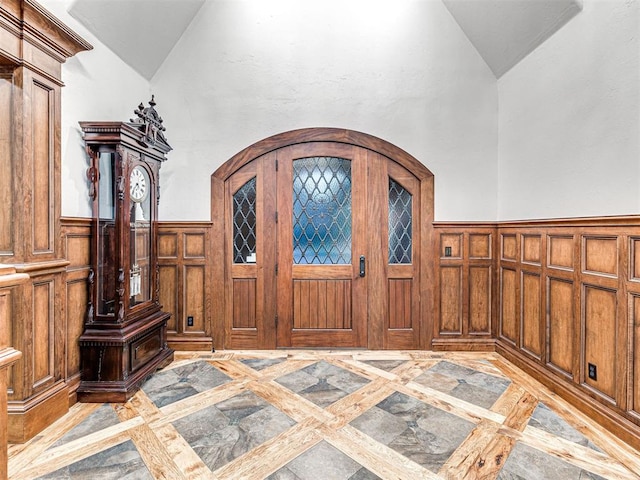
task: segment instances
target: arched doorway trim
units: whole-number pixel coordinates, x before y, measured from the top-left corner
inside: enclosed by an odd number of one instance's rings
[[[333,128],[305,128],[281,133],[259,141],[241,151],[222,165],[213,173],[213,177],[224,181],[236,171],[260,156],[269,152],[288,146],[312,142],[326,142],[343,143],[368,149],[392,159],[410,171],[421,181],[434,177],[427,167],[401,148],[377,137],[364,133],[345,129]]]
[[[239,152],[219,167],[211,176],[212,185],[211,196],[212,228],[211,236],[212,250],[219,257],[211,259],[212,271],[211,314],[215,349],[231,348],[224,341],[232,336],[225,315],[227,308],[225,302],[232,286],[226,280],[226,245],[225,218],[228,200],[225,184],[236,173],[256,160],[268,154],[275,155],[278,150],[293,146],[323,142],[330,144],[344,144],[368,150],[385,157],[401,166],[415,176],[420,185],[420,238],[420,264],[419,283],[421,331],[418,348],[429,349],[432,341],[436,308],[435,297],[435,258],[436,250],[432,224],[434,219],[434,176],[425,165],[402,149],[386,141],[371,135],[350,130],[334,128],[306,128],[278,134],[259,141]],[[370,334],[369,339],[370,348],[391,348]],[[275,348],[276,342],[273,336],[273,347],[261,348]],[[245,348],[256,348],[248,344]]]

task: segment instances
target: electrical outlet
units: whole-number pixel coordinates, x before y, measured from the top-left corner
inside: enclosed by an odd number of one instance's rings
[[[597,366],[591,363],[588,363],[588,377],[593,380],[596,381],[597,381]]]
[[[188,316],[187,319],[187,326],[189,327],[193,327],[194,323],[194,321],[193,316]]]
[[[452,248],[450,246],[446,246],[445,249],[445,257],[451,257],[452,255]]]

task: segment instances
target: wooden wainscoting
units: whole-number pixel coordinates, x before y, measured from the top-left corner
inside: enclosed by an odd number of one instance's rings
[[[496,277],[495,259],[496,243],[496,224],[484,225],[435,224],[435,231],[437,258],[436,290],[439,298],[436,304],[435,325],[433,348],[439,350],[493,350],[496,312],[496,297],[495,293]]]
[[[168,339],[172,348],[182,350],[212,350],[212,345],[209,306],[209,267],[206,263],[209,253],[209,223],[182,223],[160,223],[159,228],[159,254],[160,300],[164,310],[172,314],[169,324]],[[62,253],[69,263],[64,274],[64,306],[59,310],[64,318],[64,349],[59,349],[64,352],[64,376],[69,394],[69,405],[76,403],[76,391],[80,381],[81,370],[78,339],[82,333],[88,304],[88,281],[90,269],[91,218],[61,218]],[[43,283],[38,291],[46,294]],[[189,325],[188,317],[193,317],[193,326]]]
[[[437,350],[494,349],[635,447],[640,449],[640,217],[636,216],[481,224],[434,224],[438,252],[436,281],[438,296],[433,348]]]
[[[211,264],[214,260],[210,253],[211,237],[211,222],[160,222],[158,230],[158,251],[160,302],[164,310],[172,315],[168,323],[168,344],[175,350],[213,350],[213,335],[211,323]]]
[[[559,220],[497,224],[499,252],[497,256],[498,286],[497,351],[583,410],[622,438],[636,446],[640,445],[640,301],[640,217]]]
[[[73,405],[77,400],[76,392],[80,381],[81,364],[78,340],[83,331],[89,300],[89,289],[88,280],[91,268],[90,261],[91,218],[61,218],[61,228],[63,244],[62,249],[64,257],[69,261],[65,275],[65,283],[66,301],[64,310],[65,326],[64,336],[65,340],[65,380],[69,388],[69,405]]]

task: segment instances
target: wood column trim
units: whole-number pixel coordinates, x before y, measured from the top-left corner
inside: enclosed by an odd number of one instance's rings
[[[15,364],[1,391],[9,392],[11,400],[1,409],[12,411],[8,423],[10,441],[24,441],[36,434],[68,410],[68,390],[64,379],[65,351],[65,274],[69,262],[63,257],[61,227],[61,109],[62,65],[70,56],[93,47],[34,0],[1,0],[0,5],[0,104],[0,124],[4,125],[7,139],[0,156],[0,168],[5,176],[1,187],[7,194],[0,210],[0,229],[3,233],[0,248],[0,263],[9,265],[24,281],[15,292],[5,298],[11,305],[13,320],[6,332],[13,347],[24,354]]]
[[[11,338],[9,324],[9,318],[7,318],[8,303],[10,302],[10,290],[15,287],[26,282],[30,277],[26,274],[16,273],[16,269],[10,265],[0,265],[0,479],[5,479],[8,475],[7,467],[8,459],[7,447],[8,445],[8,424],[7,395],[8,371],[10,367],[22,357],[22,353],[11,346]]]

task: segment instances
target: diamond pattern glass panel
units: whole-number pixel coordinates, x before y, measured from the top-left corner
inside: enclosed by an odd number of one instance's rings
[[[233,212],[234,234],[233,238],[234,252],[234,263],[255,263],[256,241],[256,178],[254,177],[243,185],[233,196]]]
[[[390,178],[389,181],[389,214],[388,221],[389,243],[389,264],[410,264],[412,261],[412,195],[399,184]]]
[[[295,160],[293,165],[293,259],[295,264],[351,264],[352,222],[351,165],[349,160],[332,157],[312,157]]]

